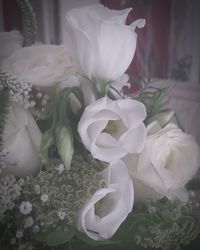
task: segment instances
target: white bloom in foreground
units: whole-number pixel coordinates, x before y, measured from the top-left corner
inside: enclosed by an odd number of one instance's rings
[[[78,228],[83,231],[91,238],[95,240],[99,240],[108,239],[115,233],[121,224],[126,218],[131,211],[133,206],[134,198],[134,193],[133,188],[132,181],[129,176],[127,169],[125,165],[122,161],[118,161],[111,164],[101,173],[106,183],[106,187],[98,190],[86,201],[81,210],[79,215],[78,222]]]
[[[17,51],[3,63],[3,69],[21,78],[23,81],[28,82],[35,86],[42,87],[47,87],[54,86],[60,82],[60,81],[64,80],[66,76],[75,74],[76,70],[74,63],[69,55],[69,51],[65,46],[45,45],[36,45],[38,46],[25,47]]]
[[[93,78],[108,81],[115,80],[119,77],[126,71],[132,60],[135,52],[136,46],[137,35],[135,31],[135,27],[143,27],[145,22],[142,18],[134,22],[130,25],[125,25],[127,17],[131,9],[117,10],[111,10],[100,4],[95,4],[93,5],[70,10],[66,16],[66,42],[69,47],[73,57],[87,77],[91,79]]]
[[[3,147],[9,152],[2,159],[7,163],[4,172],[8,174],[12,174],[18,176],[34,175],[39,169],[41,160],[40,159],[38,153],[41,141],[41,133],[35,121],[30,112],[26,110],[22,107],[15,104],[10,106],[10,110],[8,115],[6,124],[4,129],[3,140]]]
[[[198,146],[193,137],[184,133],[174,124],[169,124],[162,129],[157,122],[155,122],[148,126],[148,134],[146,146],[139,156],[129,155],[125,157],[125,161],[129,170],[129,172],[132,178],[141,182],[141,187],[144,183],[143,190],[139,187],[137,196],[149,196],[148,195],[156,197],[155,192],[170,199],[175,199],[177,198],[183,201],[188,201],[188,193],[184,186],[196,173],[200,164],[200,151]],[[137,191],[137,183],[134,182]]]
[[[143,121],[146,116],[146,110],[144,105],[138,101],[129,99],[117,100],[114,101],[106,97],[103,97],[97,101],[87,106],[79,122],[78,126],[78,130],[81,137],[83,143],[86,148],[90,151],[94,158],[104,161],[109,162],[124,157],[128,153],[139,153],[143,148],[145,143],[146,137],[146,130]]]
[[[12,30],[14,31],[6,32],[0,32],[0,65],[2,64],[4,60],[10,56],[17,50],[21,48],[22,46],[23,39],[21,33],[16,30]]]
[[[25,215],[30,214],[32,210],[32,204],[28,201],[25,201],[21,202],[21,203],[19,207],[20,212]]]

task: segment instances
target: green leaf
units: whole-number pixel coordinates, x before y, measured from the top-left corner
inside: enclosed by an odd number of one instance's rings
[[[41,232],[37,234],[36,234],[32,237],[37,241],[42,242],[46,242],[46,239],[49,233],[49,231],[45,231],[47,232]]]
[[[40,147],[41,152],[44,153],[48,152],[48,150],[54,143],[54,138],[53,134],[51,130],[47,130],[43,135],[42,137],[42,141]]]
[[[23,19],[23,30],[24,42],[24,46],[29,46],[34,44],[39,41],[38,36],[39,38],[38,31],[38,27],[35,14],[33,9],[31,5],[29,0],[17,0],[21,10]]]
[[[77,231],[76,234],[77,238],[81,240],[82,241],[83,241],[87,244],[91,245],[92,246],[107,245],[111,245],[119,243],[118,241],[109,240],[97,241],[90,238],[84,233],[83,233],[79,231]]]
[[[200,190],[200,179],[193,179],[189,181],[186,185],[186,189],[192,191]]]
[[[148,120],[148,124],[149,124],[154,121],[158,121],[161,127],[163,127],[171,120],[175,113],[173,110],[167,110],[163,111],[154,115],[149,119]]]
[[[74,235],[75,234],[73,229],[66,226],[62,226],[62,229],[53,228],[49,228],[46,232],[41,232],[35,235],[34,234],[34,239],[38,241],[48,245],[49,246],[58,246],[63,244],[71,240]]]
[[[67,242],[72,239],[72,238],[74,235],[74,230],[71,229],[66,227],[65,229],[61,230],[57,230],[50,233],[48,235],[46,239],[46,244],[47,242],[48,246],[58,246],[63,244]]]

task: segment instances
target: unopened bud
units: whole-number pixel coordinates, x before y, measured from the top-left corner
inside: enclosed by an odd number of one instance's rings
[[[65,167],[68,171],[70,168],[72,159],[74,151],[73,140],[73,138],[68,128],[64,126],[58,126],[56,129],[56,136],[57,146],[58,152],[64,165],[65,165]]]

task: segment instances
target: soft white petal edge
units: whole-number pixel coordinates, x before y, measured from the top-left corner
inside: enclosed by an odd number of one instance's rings
[[[102,172],[102,176],[106,179],[109,174],[107,187],[101,189],[97,191],[86,201],[81,210],[78,217],[78,226],[79,230],[83,231],[91,238],[95,240],[103,240],[111,238],[112,236],[117,230],[121,224],[132,210],[134,199],[134,193],[132,181],[128,174],[127,166],[120,160],[112,163]],[[101,216],[95,215],[95,204],[101,200],[100,206]]]

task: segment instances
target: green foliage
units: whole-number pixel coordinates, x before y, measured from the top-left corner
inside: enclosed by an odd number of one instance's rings
[[[189,181],[186,185],[187,190],[194,191],[200,190],[200,179],[193,179]]]
[[[42,115],[41,114],[40,120],[45,120],[47,124],[47,127],[42,139],[41,148],[42,153],[47,153],[53,145],[56,145],[58,153],[63,161],[63,162],[68,170],[70,167],[70,163],[73,155],[74,143],[74,138],[77,137],[77,125],[80,118],[82,114],[84,106],[84,99],[80,88],[76,87],[69,87],[60,92],[53,98],[50,101]],[[80,109],[76,112],[72,111],[71,100],[72,95],[79,101],[80,105]],[[65,153],[68,152],[68,155]]]
[[[6,121],[7,116],[9,111],[9,95],[8,91],[2,91],[4,90],[0,91],[0,149],[1,151],[2,143],[2,139],[4,128]]]
[[[151,123],[151,122],[156,120],[162,123],[159,125],[164,126],[171,119],[174,114],[173,110],[166,110],[164,107],[168,99],[169,93],[169,88],[165,87],[161,88],[159,88],[152,86],[151,82],[148,78],[147,80],[136,80],[136,84],[139,86],[139,90],[135,93],[128,95],[130,96],[134,99],[135,99],[141,102],[145,105],[147,112],[147,116],[145,122],[147,124]]]
[[[29,46],[34,44],[39,41],[38,36],[38,27],[36,19],[35,14],[29,0],[17,0],[18,3],[21,9],[24,24],[23,28],[24,28],[23,34],[24,36],[24,46]]]
[[[63,244],[71,240],[74,235],[74,230],[66,225],[61,225],[60,229],[54,228],[50,228],[45,232],[40,233],[35,235],[34,238],[35,239],[38,241],[42,242],[47,245],[52,247],[54,246],[58,246]]]

